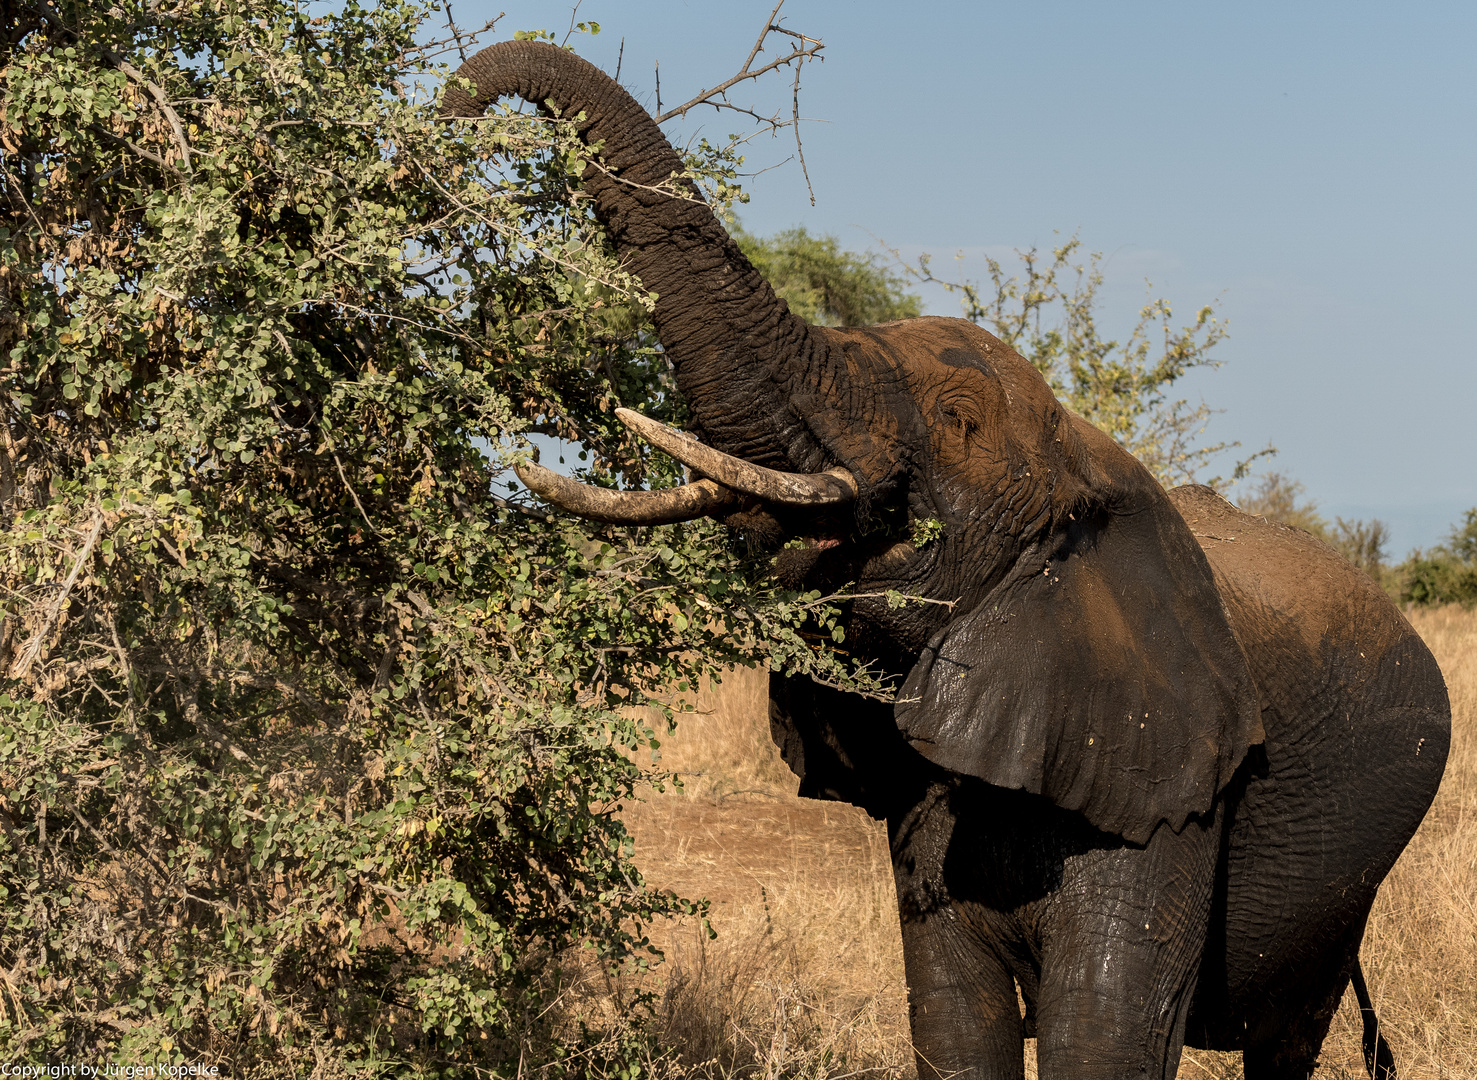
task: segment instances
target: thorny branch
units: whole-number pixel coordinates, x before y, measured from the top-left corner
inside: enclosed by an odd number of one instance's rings
[[[415,56],[419,61],[424,62],[443,54],[454,51],[458,53],[462,63],[466,61],[466,43],[475,41],[482,34],[494,28],[498,20],[504,17],[505,13],[501,13],[493,18],[486,21],[479,29],[469,31],[455,25],[451,4],[445,4],[449,36],[423,42],[416,51]]]
[[[743,82],[756,79],[768,72],[789,64],[796,64],[798,94],[798,70],[808,60],[819,58],[825,44],[820,41],[783,28],[774,21],[784,1],[780,0],[766,21],[749,55],[738,72],[719,86],[704,90],[684,104],[658,113],[655,118],[658,124],[677,116],[685,116],[688,111],[701,105],[741,112],[756,118],[776,129],[785,125],[778,120],[778,114],[768,118],[760,117],[751,110],[730,103],[726,97],[726,91]],[[757,69],[752,66],[770,32],[782,33],[798,39],[800,43],[793,46],[790,53],[777,57]],[[798,124],[798,102],[792,123]]]
[[[803,64],[795,64],[792,101],[793,110],[792,115],[792,125],[796,140],[797,152],[803,175],[807,184],[807,188],[811,205],[815,207],[816,201],[813,188],[808,173],[808,168],[804,158],[799,126],[800,122],[799,107],[800,77]]]

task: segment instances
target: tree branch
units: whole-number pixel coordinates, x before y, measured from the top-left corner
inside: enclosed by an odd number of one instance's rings
[[[169,123],[182,156],[185,174],[192,177],[191,150],[186,140],[181,122],[162,88],[125,60],[105,43],[94,42],[107,60],[131,79],[143,85],[154,99]],[[77,34],[68,28],[43,5],[35,11],[51,25],[77,40],[81,40]],[[136,151],[164,165],[163,161],[133,146]]]
[[[715,88],[704,90],[686,103],[665,111],[659,111],[655,119],[659,124],[676,116],[684,116],[691,109],[704,104],[717,108],[735,108],[725,101],[712,100],[724,96],[727,90],[742,82],[758,78],[769,71],[793,63],[797,63],[797,81],[796,92],[798,96],[798,66],[819,55],[825,44],[820,41],[782,28],[773,21],[785,0],[780,0],[765,23],[747,59],[736,74]],[[801,44],[792,47],[792,52],[777,58],[757,69],[750,68],[770,32],[779,32],[799,39]],[[798,97],[794,116],[798,124]],[[659,90],[657,108],[660,110]]]
[[[185,175],[161,157],[139,146],[127,138],[116,134],[94,123],[91,128],[96,132],[123,145],[139,156],[154,163],[172,173],[178,178],[185,179]]]
[[[41,625],[23,647],[10,673],[11,678],[26,679],[34,662],[43,649],[45,640],[53,628],[68,597],[91,553],[101,532],[104,522],[103,514],[99,511],[95,513],[91,530],[84,545],[59,593],[49,606]]]

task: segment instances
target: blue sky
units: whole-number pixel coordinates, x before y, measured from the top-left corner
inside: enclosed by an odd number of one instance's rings
[[[750,144],[747,168],[768,170],[748,180],[744,225],[761,235],[799,223],[863,250],[880,240],[910,255],[929,250],[940,265],[962,250],[966,275],[980,276],[983,254],[1052,243],[1073,232],[1107,259],[1101,316],[1108,330],[1124,334],[1145,298],[1145,279],[1188,320],[1202,303],[1215,302],[1232,335],[1217,351],[1225,367],[1186,380],[1184,394],[1221,409],[1210,436],[1280,449],[1271,466],[1300,480],[1328,516],[1381,517],[1393,527],[1392,556],[1436,542],[1477,496],[1477,351],[1469,325],[1476,285],[1477,4],[1047,2],[1031,4],[934,3],[922,11],[863,0],[786,0],[783,25],[825,41],[825,59],[802,76],[803,139],[817,204],[811,205],[789,140],[764,138]],[[621,82],[650,107],[659,60],[664,107],[725,79],[742,63],[773,1],[583,0],[577,18],[601,22],[599,37],[577,37],[577,50],[612,73],[624,37]],[[570,3],[456,1],[457,22],[474,26],[505,10],[488,43],[523,29],[568,27]],[[739,118],[704,110],[665,125],[674,142],[740,130]],[[789,85],[777,80],[733,99],[789,110]],[[957,314],[949,298],[925,293],[930,312]]]

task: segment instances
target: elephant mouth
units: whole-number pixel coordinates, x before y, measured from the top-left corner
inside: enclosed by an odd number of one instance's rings
[[[828,536],[802,538],[800,544],[780,551],[774,559],[773,574],[782,586],[798,590],[820,590],[830,593],[873,591],[880,586],[902,585],[906,580],[917,576],[920,560],[926,553],[920,552],[912,543],[884,538],[859,538]]]
[[[780,548],[774,559],[774,575],[784,587],[838,591],[867,582],[906,583],[928,561],[914,544],[887,536],[857,536],[851,510],[860,490],[856,478],[840,466],[816,473],[790,473],[764,468],[704,445],[690,435],[621,408],[616,415],[637,434],[683,463],[702,478],[679,487],[658,491],[616,491],[574,481],[532,464],[517,465],[517,475],[532,492],[579,516],[612,524],[643,525],[667,524],[707,516],[716,517],[745,537],[754,553]]]

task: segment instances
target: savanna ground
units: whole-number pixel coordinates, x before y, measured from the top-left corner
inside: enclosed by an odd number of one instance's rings
[[[643,982],[587,987],[610,1008],[642,986],[654,991],[669,1045],[681,1048],[681,1062],[667,1062],[672,1071],[705,1077],[769,1077],[914,1076],[907,1032],[902,958],[884,828],[851,806],[797,798],[795,783],[768,738],[763,674],[739,669],[717,692],[705,693],[666,744],[662,764],[682,774],[683,790],[655,793],[624,815],[635,836],[637,862],[654,882],[689,897],[708,896],[717,940],[707,940],[695,920],[657,927],[653,937],[667,957]],[[1409,613],[1445,672],[1453,707],[1454,737],[1444,785],[1422,827],[1380,891],[1361,952],[1371,992],[1403,1078],[1477,1077],[1477,613],[1453,607]],[[1358,1014],[1350,990],[1325,1045],[1317,1080],[1364,1078]],[[1189,1050],[1178,1075],[1185,1080],[1225,1080],[1241,1076],[1239,1056]],[[1034,1048],[1028,1043],[1027,1074],[1034,1077]]]

